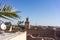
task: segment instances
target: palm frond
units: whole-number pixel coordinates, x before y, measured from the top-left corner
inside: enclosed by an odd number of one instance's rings
[[[8,14],[16,18],[21,18],[14,12]]]
[[[0,15],[2,15],[12,18],[19,18],[19,16],[17,14],[8,12],[0,12]]]
[[[9,4],[7,7],[6,5],[6,11],[11,11],[12,9]]]
[[[7,18],[1,15],[0,14],[0,18],[2,18],[10,20],[10,19]]]
[[[20,11],[13,11],[10,5],[4,5],[1,9],[0,13],[0,17],[6,19],[11,20],[9,18],[14,18],[13,19],[19,18],[20,19],[19,15],[18,17],[18,14],[15,13],[20,13]],[[8,18],[6,17],[10,17]]]

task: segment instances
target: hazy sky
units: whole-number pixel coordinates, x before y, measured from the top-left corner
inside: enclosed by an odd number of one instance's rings
[[[2,0],[0,1],[3,5],[4,3],[9,4],[14,8],[17,10],[18,10],[22,12],[18,14],[21,16],[21,20],[25,20],[26,17],[29,17],[31,23],[29,24],[38,25],[47,25],[60,26],[60,0]],[[16,20],[15,20],[14,23],[18,21]]]

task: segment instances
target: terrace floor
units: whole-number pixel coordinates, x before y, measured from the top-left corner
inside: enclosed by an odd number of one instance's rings
[[[26,40],[26,32],[23,33],[11,39],[12,40]]]
[[[21,32],[11,33],[7,33],[3,32],[5,33],[0,34],[0,40],[19,40],[23,38],[25,40],[26,40],[26,32]]]

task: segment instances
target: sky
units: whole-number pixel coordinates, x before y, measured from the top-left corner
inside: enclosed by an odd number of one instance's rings
[[[20,11],[22,12],[17,14],[22,17],[21,18],[20,20],[25,21],[26,17],[29,17],[30,24],[33,25],[45,25],[56,26],[60,26],[60,0],[2,0],[0,1],[2,5],[5,4],[9,4],[16,10]],[[15,20],[11,23],[16,24],[19,19],[17,20],[12,19]],[[8,21],[8,20],[3,19],[3,20]]]

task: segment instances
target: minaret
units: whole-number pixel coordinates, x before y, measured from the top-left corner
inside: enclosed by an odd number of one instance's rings
[[[25,24],[25,28],[27,29],[31,28],[29,26],[29,18],[26,18]]]

